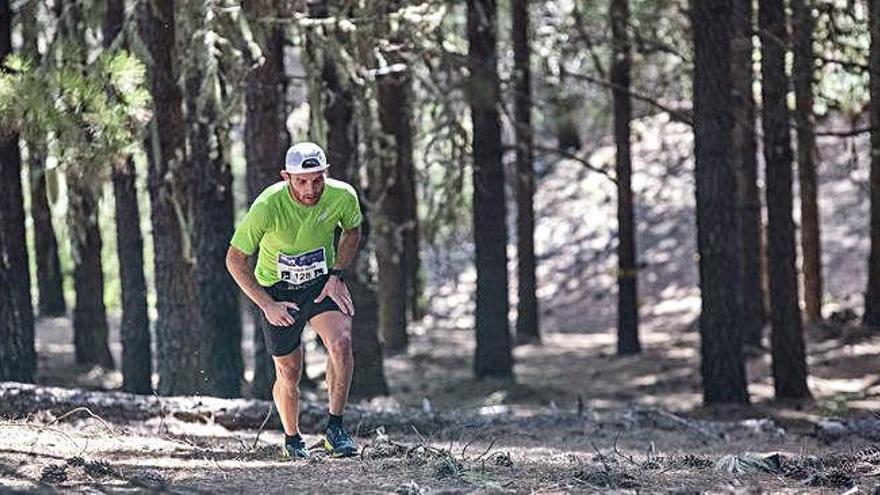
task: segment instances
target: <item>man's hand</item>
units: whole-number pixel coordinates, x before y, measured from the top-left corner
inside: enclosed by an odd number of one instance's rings
[[[316,304],[322,302],[326,297],[330,297],[339,307],[342,313],[350,316],[354,316],[354,307],[351,296],[345,283],[338,277],[331,275],[321,292],[315,300]]]
[[[298,306],[294,302],[278,301],[272,301],[261,307],[262,310],[266,318],[272,326],[283,327],[291,326],[295,323],[295,319],[290,315],[288,310],[290,309],[299,310]]]

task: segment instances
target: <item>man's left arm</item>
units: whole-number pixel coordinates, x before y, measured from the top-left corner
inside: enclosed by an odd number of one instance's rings
[[[361,228],[360,226],[350,229],[343,229],[338,243],[336,259],[332,270],[344,271],[352,267],[359,248],[361,233]],[[342,313],[352,316],[354,315],[354,306],[350,293],[341,275],[331,274],[321,293],[314,301],[319,304],[325,297],[330,297],[339,306]]]
[[[343,229],[337,247],[337,256],[333,268],[339,270],[347,270],[352,267],[359,248],[361,233],[361,227],[359,226],[352,229]]]

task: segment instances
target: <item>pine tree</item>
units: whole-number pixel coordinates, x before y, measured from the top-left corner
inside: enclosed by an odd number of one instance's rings
[[[815,322],[821,320],[822,290],[823,292],[819,214],[817,201],[818,191],[816,168],[815,115],[813,109],[813,87],[815,58],[813,50],[813,34],[815,22],[812,16],[812,6],[810,0],[791,0],[792,23],[794,61],[793,65],[796,109],[795,114],[797,141],[797,157],[801,215],[801,241],[803,282],[805,307],[805,317],[808,322]]]
[[[502,150],[498,110],[499,92],[495,28],[496,24],[496,5],[494,0],[468,0],[467,29],[469,46],[468,67],[470,74],[468,85],[468,99],[471,111],[472,126],[473,172],[473,226],[476,255],[476,351],[474,363],[475,374],[478,378],[488,376],[513,377],[513,363],[508,318],[509,303],[506,247],[507,235],[504,190],[504,174],[501,160]]]
[[[704,403],[748,403],[748,396],[740,330],[738,245],[735,212],[735,173],[731,159],[732,121],[731,104],[730,3],[723,0],[691,0],[691,10],[695,54],[694,77],[694,96],[697,222],[702,309],[699,322],[701,339],[701,368]]]
[[[136,185],[136,172],[133,159],[130,155],[117,161],[113,166],[112,177],[115,205],[115,222],[117,234],[117,251],[122,297],[122,314],[120,326],[120,336],[123,349],[121,364],[124,391],[148,395],[152,390],[152,355],[150,341],[147,293],[144,269],[143,237],[140,227],[141,218]],[[103,28],[103,46],[107,51],[121,33],[125,15],[125,0],[107,0]]]
[[[754,12],[751,0],[736,0],[732,3],[731,32],[731,75],[733,82],[732,106],[733,120],[732,157],[736,173],[737,211],[743,274],[741,288],[743,344],[758,348],[762,341],[764,324],[766,319],[764,280],[762,275],[763,225],[758,177],[755,104],[753,90],[754,75],[753,64],[753,52]]]
[[[185,146],[186,128],[182,113],[182,92],[178,84],[178,70],[175,22],[175,2],[162,2],[142,2],[138,6],[140,36],[151,57],[149,85],[153,100],[154,114],[146,146],[148,162],[148,186],[151,202],[155,263],[154,267],[158,317],[156,321],[158,392],[163,395],[185,395],[209,392],[209,351],[205,344],[210,342],[201,315],[197,297],[197,287],[193,253],[188,230],[192,224],[191,210],[195,171],[187,163]]]
[[[28,255],[25,240],[25,222],[21,176],[21,162],[18,134],[3,128],[0,134],[0,343],[0,380],[32,382],[36,369],[36,356],[34,346],[33,310],[31,303]],[[0,0],[0,64],[5,63],[12,52],[12,9],[9,0]],[[0,67],[0,74],[6,71]]]
[[[192,244],[196,260],[195,275],[198,291],[198,304],[205,330],[205,346],[210,348],[209,364],[210,383],[212,394],[227,398],[240,396],[243,371],[241,344],[241,313],[239,305],[239,289],[226,270],[225,261],[228,244],[233,232],[233,206],[231,165],[226,157],[228,144],[227,132],[221,119],[219,87],[219,68],[213,53],[214,14],[210,10],[214,5],[201,0],[185,0],[182,16],[185,47],[182,68],[183,75],[188,159],[196,178],[193,182]]]
[[[45,164],[48,151],[45,136],[37,135],[26,139],[30,180],[31,215],[33,223],[39,314],[43,316],[60,316],[66,314],[66,304],[63,291],[63,276],[58,251],[58,243],[52,223],[52,214],[47,194],[47,170]],[[38,46],[39,27],[37,21],[39,3],[29,2],[22,6],[20,14],[23,40],[22,55],[34,64],[39,64],[42,58]]]
[[[867,288],[865,299],[864,324],[875,329],[880,327],[880,0],[868,0],[868,9],[869,29],[871,38],[869,52],[870,92],[870,117],[871,127],[870,186],[871,204],[870,227],[871,245],[868,263],[868,273]]]
[[[612,0],[610,4],[610,18],[612,27],[613,47],[611,70],[611,79],[614,113],[614,133],[616,145],[616,172],[618,196],[618,285],[618,339],[617,348],[618,354],[633,354],[642,351],[638,336],[638,307],[635,226],[633,210],[633,195],[631,186],[632,170],[630,143],[630,123],[632,116],[630,96],[630,76],[632,57],[628,33],[629,15],[628,0]]]
[[[762,107],[762,120],[764,136],[764,154],[766,166],[766,194],[768,214],[768,272],[770,295],[770,308],[772,359],[775,394],[777,398],[805,398],[811,396],[806,383],[807,371],[803,331],[798,299],[797,273],[795,266],[795,230],[792,212],[792,151],[790,137],[789,113],[786,101],[788,81],[785,71],[785,49],[786,31],[784,1],[780,0],[759,0],[759,24],[761,37]]]
[[[529,34],[529,0],[513,0],[511,5],[512,15],[512,33],[514,56],[514,107],[516,146],[516,182],[517,226],[517,260],[518,300],[517,307],[516,340],[517,344],[532,343],[540,343],[539,316],[539,309],[537,297],[536,262],[534,243],[535,216],[534,209],[535,179],[533,160],[533,133],[531,121],[531,82]]]

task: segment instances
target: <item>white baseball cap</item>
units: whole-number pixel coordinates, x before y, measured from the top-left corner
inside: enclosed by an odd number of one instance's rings
[[[290,147],[286,153],[285,162],[285,171],[292,174],[299,174],[317,172],[321,172],[329,168],[325,153],[317,144],[310,142],[300,142]]]

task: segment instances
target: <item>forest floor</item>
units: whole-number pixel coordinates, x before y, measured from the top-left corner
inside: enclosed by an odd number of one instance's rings
[[[701,407],[698,318],[699,311],[689,130],[671,122],[634,123],[640,279],[642,354],[634,356],[615,356],[614,213],[613,184],[572,161],[556,163],[538,183],[536,238],[543,344],[515,348],[515,381],[473,380],[472,252],[450,246],[467,246],[467,232],[445,244],[425,243],[428,315],[412,327],[409,353],[384,361],[392,396],[365,403],[370,409],[396,412],[404,425],[408,415],[427,412],[458,418],[431,432],[397,428],[387,433],[358,430],[362,456],[335,461],[316,451],[309,462],[284,462],[279,458],[280,432],[248,430],[229,430],[210,421],[192,422],[165,415],[142,421],[124,421],[105,413],[99,421],[81,411],[66,417],[44,413],[0,421],[0,489],[53,492],[288,493],[561,493],[606,491],[689,492],[880,492],[880,386],[880,341],[855,324],[867,255],[867,196],[864,142],[835,141],[819,147],[825,163],[820,172],[827,323],[806,326],[810,388],[815,400],[795,403],[774,401],[769,352],[753,352],[747,361],[751,407]],[[102,390],[119,387],[119,373],[75,368],[68,319],[45,319],[38,322],[39,384]],[[324,359],[309,338],[308,375],[321,378]],[[606,145],[589,155],[592,165],[603,166],[613,154]],[[326,396],[321,387],[304,393],[308,401],[322,403]],[[113,321],[111,349],[119,356],[118,322]],[[246,324],[245,356],[250,358],[252,325]],[[309,445],[319,441],[318,431],[304,431]]]
[[[810,329],[811,387],[816,399],[806,403],[780,403],[770,400],[768,355],[755,356],[749,360],[753,406],[736,408],[700,408],[696,332],[686,329],[644,335],[646,350],[641,356],[615,357],[612,338],[548,334],[543,345],[516,348],[516,382],[471,379],[469,367],[471,346],[466,331],[447,331],[420,338],[409,356],[389,358],[387,372],[393,395],[365,405],[377,410],[396,411],[405,425],[407,416],[425,408],[457,418],[432,432],[396,428],[386,435],[375,431],[359,431],[362,457],[332,460],[316,449],[308,462],[283,461],[278,450],[283,436],[277,431],[263,431],[256,443],[257,430],[230,430],[211,422],[193,422],[168,415],[141,421],[124,421],[105,413],[100,420],[80,411],[64,418],[44,412],[0,422],[0,487],[51,492],[288,493],[556,493],[607,491],[719,492],[814,491],[841,493],[855,487],[869,494],[880,491],[880,420],[872,416],[880,400],[880,347],[856,327],[829,325]],[[322,402],[325,397],[321,389],[305,393],[309,400]],[[309,445],[319,442],[318,431],[305,431]],[[321,356],[314,352],[312,370],[320,375]],[[98,375],[81,370],[83,380]]]

